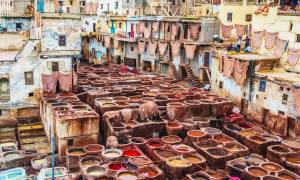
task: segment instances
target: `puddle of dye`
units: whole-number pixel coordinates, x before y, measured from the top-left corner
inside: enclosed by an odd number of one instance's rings
[[[281,167],[274,164],[263,164],[262,166],[265,170],[272,171],[273,172],[278,171],[282,169]]]
[[[300,164],[300,157],[287,157],[287,161],[291,163],[298,164]]]
[[[130,149],[128,150],[123,151],[123,155],[126,156],[134,157],[139,156],[142,154],[136,150],[132,149]]]
[[[109,169],[117,171],[118,170],[120,170],[124,168],[124,166],[120,163],[113,163],[108,166],[109,168]]]
[[[135,174],[131,173],[127,172],[129,173],[124,172],[126,173],[122,173],[117,177],[120,178],[122,180],[133,180],[137,179],[137,176]]]
[[[267,172],[259,168],[252,168],[250,169],[249,170],[249,171],[252,175],[257,176],[263,176],[267,175]]]
[[[153,142],[149,142],[148,145],[156,148],[162,147],[163,145],[159,142],[151,141]]]

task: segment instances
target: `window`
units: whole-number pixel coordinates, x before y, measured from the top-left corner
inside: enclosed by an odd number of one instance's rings
[[[279,90],[282,91],[284,90],[284,87],[282,86],[280,86]]]
[[[66,36],[64,35],[59,35],[59,46],[66,46]]]
[[[127,3],[129,3],[129,0],[126,0]]]
[[[70,5],[73,5],[73,0],[70,0]]]
[[[246,14],[246,19],[245,17],[246,22],[251,22],[252,20],[252,14]]]
[[[70,7],[67,7],[67,13],[70,13]]]
[[[67,139],[67,146],[73,146],[74,144],[74,139]]]
[[[136,10],[134,14],[137,15],[138,14]]]
[[[28,94],[29,97],[33,97],[34,93],[33,94],[32,92]]]
[[[122,23],[120,21],[119,26],[119,28],[122,28]]]
[[[300,34],[296,34],[296,38],[297,36],[296,41],[296,42],[300,42]]]
[[[59,70],[59,63],[57,62],[52,62],[52,72],[58,72]]]
[[[102,5],[101,3],[100,8],[103,9],[103,4]]]
[[[130,51],[134,51],[134,47],[129,48],[132,50]]]
[[[33,73],[32,71],[28,72],[24,72],[25,84],[26,85],[33,85],[34,84]]]
[[[290,31],[292,31],[293,27],[293,23],[290,23]]]
[[[5,101],[9,100],[10,95],[9,92],[10,94],[9,89],[9,80],[5,78],[1,78],[3,79],[0,79],[0,99],[1,101]]]
[[[223,89],[223,81],[220,81],[219,84],[219,88],[222,89]]]
[[[107,11],[109,11],[110,10],[109,5],[108,3],[107,5]]]
[[[259,91],[261,92],[265,92],[266,86],[266,81],[264,80],[260,80],[259,85]]]
[[[284,112],[279,110],[278,113],[279,114],[284,115]]]
[[[182,3],[185,3],[185,0],[182,0]]]
[[[115,2],[115,8],[117,11],[118,8],[118,4],[119,6],[118,2]]]
[[[20,31],[22,28],[22,24],[20,23],[16,23],[16,31]]]
[[[288,97],[288,95],[287,94],[283,94],[282,99],[282,104],[287,105]]]
[[[233,16],[232,12],[227,12],[227,20],[228,22],[232,22],[232,16]]]

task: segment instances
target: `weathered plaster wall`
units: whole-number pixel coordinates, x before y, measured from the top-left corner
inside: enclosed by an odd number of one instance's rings
[[[43,19],[42,38],[41,40],[42,44],[42,51],[51,50],[57,50],[55,51],[64,50],[81,50],[81,23],[80,19]],[[65,35],[66,37],[66,46],[59,46],[59,35]]]
[[[4,18],[0,18],[0,32],[7,30],[5,31],[9,32],[26,31],[30,30],[31,26],[32,26],[31,19],[29,18],[21,18],[23,17],[17,18],[10,17],[6,17]],[[16,30],[16,23],[20,23],[21,25],[21,29]]]
[[[13,33],[1,32],[0,35],[0,50],[20,50],[23,46],[27,40],[28,38],[29,37],[25,34],[21,33]],[[1,43],[4,42],[6,43]]]
[[[35,93],[40,87],[40,71],[39,66],[38,57],[34,49],[38,42],[36,41],[30,40],[20,52],[18,56],[17,57],[17,61],[15,64],[11,65],[6,65],[0,66],[0,74],[4,74],[8,75],[9,79],[10,89],[10,99],[9,103],[15,103],[19,101],[21,101],[25,102],[25,100],[29,98],[29,93]],[[33,71],[33,85],[25,85],[25,83],[24,72],[28,72],[29,71]]]
[[[94,32],[94,23],[95,25],[95,31],[97,31],[97,23],[99,19],[98,16],[82,16],[81,19],[82,32]]]
[[[68,74],[72,72],[72,61],[71,57],[52,57],[45,59],[41,59],[41,65],[40,70],[42,74],[51,74],[52,72],[52,62],[58,62],[59,66],[59,72],[66,74]]]

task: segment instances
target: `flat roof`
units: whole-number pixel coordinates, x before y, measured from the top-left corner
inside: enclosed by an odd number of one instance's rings
[[[253,60],[254,61],[258,61],[273,60],[279,60],[279,58],[273,56],[269,56],[261,54],[254,54],[249,53],[245,54],[241,54],[227,55],[228,57],[240,60],[247,61]]]
[[[298,84],[300,83],[300,74],[295,73],[286,71],[285,69],[281,68],[276,68],[276,69],[268,71],[261,71],[255,72],[255,75],[263,77],[266,77],[267,79],[287,82],[287,83]]]

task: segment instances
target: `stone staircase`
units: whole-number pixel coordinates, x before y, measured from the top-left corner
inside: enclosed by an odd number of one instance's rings
[[[43,154],[47,154],[51,152],[51,149],[49,144],[41,121],[37,119],[21,119],[23,120],[18,120],[17,130],[18,134],[19,143],[22,150],[30,151],[39,153]]]
[[[181,79],[179,75],[173,62],[169,62],[168,75],[168,77],[173,78],[177,80],[180,80]]]
[[[190,65],[186,64],[182,65],[186,71],[187,73],[187,79],[191,81],[194,86],[200,87],[201,85],[200,81],[199,80],[194,74]]]

